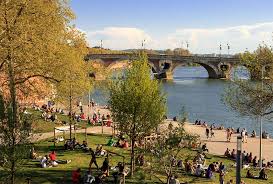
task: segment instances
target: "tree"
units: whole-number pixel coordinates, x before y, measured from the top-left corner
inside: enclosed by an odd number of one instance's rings
[[[231,109],[237,112],[241,115],[255,118],[255,119],[259,120],[260,126],[260,157],[262,157],[262,123],[261,118],[265,116],[272,117],[273,111],[273,85],[272,81],[273,77],[272,73],[273,59],[273,54],[271,50],[266,46],[262,47],[261,46],[253,53],[248,52],[241,55],[241,63],[249,69],[252,80],[241,80],[235,79],[226,89],[223,95],[223,102]],[[260,158],[260,165],[262,168],[262,158]]]
[[[151,79],[150,70],[147,59],[147,56],[143,54],[139,54],[139,59],[132,61],[131,66],[125,72],[124,80],[118,80],[113,82],[109,87],[110,95],[109,105],[114,121],[118,122],[118,130],[122,133],[128,135],[131,140],[131,176],[133,176],[135,163],[135,143],[139,138],[149,134],[155,130],[159,124],[163,121],[163,117],[166,111],[166,101],[164,96],[161,91],[161,87],[158,81]]]
[[[74,61],[75,63],[79,61],[83,62],[83,58],[88,51],[84,39],[84,35],[77,31],[70,22],[75,17],[67,4],[66,0],[41,1],[37,0],[24,0],[20,1],[12,0],[2,0],[0,6],[0,10],[1,14],[0,19],[0,64],[1,90],[6,98],[8,95],[8,60],[12,60],[14,67],[14,80],[17,90],[17,98],[29,96],[40,95],[48,92],[52,83],[55,84],[66,78],[71,71],[63,69],[70,63]],[[76,39],[78,44],[80,39],[82,41],[79,45],[72,44]],[[76,48],[78,52],[74,52]],[[71,68],[76,70],[76,67]]]
[[[28,161],[29,155],[30,146],[29,137],[31,130],[31,124],[32,120],[31,116],[23,113],[22,109],[19,109],[17,117],[18,117],[16,125],[15,125],[13,120],[14,116],[12,105],[5,103],[2,95],[0,95],[0,130],[1,140],[0,153],[1,151],[0,160],[0,165],[3,169],[9,173],[8,178],[10,177],[12,179],[3,180],[7,183],[15,183],[15,177],[16,171],[20,169],[20,167]]]
[[[252,80],[241,80],[236,78],[236,75],[234,81],[227,87],[223,95],[223,101],[228,107],[244,116],[250,116],[255,117],[268,115],[273,113],[273,107],[272,109],[273,101],[273,90],[272,81],[273,77],[271,68],[273,67],[273,52],[266,46],[264,47],[260,47],[253,53],[248,52],[241,55],[241,64],[245,65],[250,72]]]
[[[9,150],[11,159],[9,165],[10,183],[14,183],[16,174],[17,156],[16,151],[19,146],[22,154],[27,150],[22,148],[21,140],[27,131],[26,126],[21,126],[22,122],[18,107],[18,102],[26,97],[36,94],[39,96],[43,91],[51,91],[51,86],[67,80],[70,72],[73,73],[73,70],[66,70],[66,66],[71,62],[82,61],[84,51],[82,50],[84,43],[84,37],[70,23],[74,16],[68,5],[66,0],[53,0],[49,1],[31,0],[2,0],[0,3],[0,84],[0,92],[3,98],[8,116],[1,120],[1,126],[9,131],[3,131],[3,137],[9,137],[11,143],[2,145],[2,149]],[[76,70],[76,67],[71,68]]]
[[[153,159],[150,160],[152,163],[154,172],[160,172],[164,171],[166,178],[166,183],[169,184],[171,178],[175,173],[174,167],[176,167],[176,162],[179,158],[180,154],[183,150],[183,148],[192,148],[192,146],[196,144],[199,139],[199,136],[192,135],[186,132],[184,128],[184,124],[187,119],[187,115],[182,107],[182,113],[179,122],[175,124],[170,123],[167,128],[160,130],[160,135],[157,136],[154,141],[150,143],[152,147],[146,147],[146,153],[150,154]]]
[[[261,80],[262,75],[262,71],[261,73],[263,67],[266,67],[265,76],[272,78],[273,77],[272,74],[273,57],[273,53],[271,49],[266,45],[261,46],[260,44],[259,48],[252,53],[248,52],[246,52],[240,55],[240,59],[241,63],[240,64],[244,66],[249,70],[251,79],[256,80]]]

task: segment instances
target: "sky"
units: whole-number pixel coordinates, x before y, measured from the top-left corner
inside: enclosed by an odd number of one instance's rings
[[[99,44],[101,39],[104,48],[116,49],[120,50],[127,49],[141,48],[143,39],[145,42],[145,48],[150,49],[163,49],[186,48],[187,42],[191,52],[196,54],[213,53],[220,53],[220,43],[222,46],[222,54],[228,53],[228,43],[230,46],[230,53],[235,53],[255,50],[259,44],[264,44],[273,45],[273,0],[71,0],[71,7],[77,17],[74,22],[77,28],[85,33],[90,47],[101,45]]]

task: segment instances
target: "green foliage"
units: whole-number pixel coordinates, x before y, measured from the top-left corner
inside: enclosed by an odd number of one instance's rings
[[[150,70],[147,59],[147,55],[140,53],[137,60],[132,61],[131,66],[125,72],[124,80],[113,81],[109,88],[110,94],[110,98],[109,102],[110,108],[114,122],[118,122],[118,128],[120,132],[124,134],[129,136],[132,142],[131,167],[132,174],[134,170],[134,143],[141,137],[148,135],[154,131],[163,120],[166,110],[166,101],[164,96],[161,91],[161,87],[158,81],[151,79]]]
[[[15,175],[15,171],[19,170],[29,157],[29,152],[30,148],[29,143],[29,134],[31,130],[31,122],[32,118],[28,115],[24,115],[23,113],[18,113],[18,119],[16,122],[14,119],[14,113],[11,105],[7,105],[6,109],[3,99],[0,104],[2,114],[0,120],[0,132],[1,138],[0,142],[1,142],[0,150],[1,154],[0,159],[0,167],[8,172],[8,178],[6,182],[12,181],[9,179]],[[0,96],[0,99],[2,99],[2,96]]]
[[[147,61],[147,56],[143,55],[139,55],[139,59],[132,62],[132,67],[128,68],[125,73],[125,79],[123,80],[114,81],[110,86],[110,98],[109,103],[112,114],[114,121],[118,122],[120,131],[126,134],[132,138],[134,136],[139,136],[148,134],[158,126],[158,124],[162,122],[166,109],[165,103],[166,101],[164,96],[161,91],[161,87],[158,81],[151,79],[149,67]],[[134,129],[134,133],[131,131]]]
[[[222,100],[228,107],[244,116],[250,116],[254,117],[267,115],[271,114],[273,109],[272,106],[273,102],[272,87],[273,87],[271,82],[269,81],[263,81],[263,86],[261,81],[255,82],[247,80],[236,80],[228,85],[225,90],[224,94],[222,96]]]
[[[41,98],[52,92],[47,89],[52,89],[52,84],[61,83],[62,87],[70,78],[70,74],[76,73],[78,77],[74,77],[73,82],[82,84],[82,80],[87,78],[87,71],[84,78],[81,72],[85,72],[88,68],[83,60],[88,51],[84,35],[75,28],[71,23],[74,17],[73,13],[70,8],[67,0],[42,1],[38,0],[4,0],[0,2],[0,30],[1,34],[0,39],[0,74],[1,78],[0,85],[4,93],[4,97],[8,96],[8,62],[12,61],[14,66],[14,73],[17,92],[17,97],[23,98],[27,97],[32,98],[36,95]]]
[[[183,126],[183,124],[177,124],[176,126],[171,123],[170,123],[167,129],[163,130],[161,130],[160,134],[161,135],[155,138],[155,139],[147,149],[146,152],[151,154],[152,157],[154,162],[151,164],[155,165],[151,168],[153,168],[155,172],[160,172],[164,171],[166,178],[167,184],[170,179],[170,178],[175,172],[174,168],[174,164],[173,162],[179,158],[180,152],[181,152],[183,148],[191,148],[191,145],[197,142],[199,138],[199,137],[188,134],[185,130]]]
[[[224,92],[222,99],[223,103],[231,109],[237,112],[241,115],[246,116],[257,118],[259,116],[263,116],[272,114],[273,110],[273,87],[272,79],[273,54],[272,50],[266,45],[260,46],[257,50],[252,53],[248,52],[241,54],[241,64],[247,67],[249,71],[251,76],[251,80],[242,80],[235,78],[235,80],[229,83]]]
[[[268,77],[272,78],[272,71],[269,71],[272,69],[273,63],[273,53],[271,49],[266,45],[262,46],[258,46],[260,47],[255,51],[253,53],[247,52],[246,52],[240,55],[242,65],[246,66],[249,71],[251,75],[251,79],[257,80],[261,80],[262,76],[262,70],[264,66],[265,68],[265,76]]]

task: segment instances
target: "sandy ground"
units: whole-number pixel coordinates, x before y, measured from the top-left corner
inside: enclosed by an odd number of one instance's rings
[[[202,142],[208,143],[207,144],[207,146],[209,150],[209,152],[218,155],[224,155],[226,148],[232,149],[236,149],[237,141],[237,136],[240,134],[233,134],[232,137],[231,142],[227,142],[226,139],[226,131],[224,130],[214,130],[215,134],[215,137],[207,139],[205,135],[205,128],[198,125],[195,125],[187,123],[185,126],[186,131],[190,133],[200,135]],[[252,138],[248,137],[247,143],[243,143],[243,150],[244,150],[249,153],[252,152],[253,156],[257,156],[258,159],[259,157],[259,151],[260,139],[258,138]],[[271,139],[262,139],[262,144],[263,146],[262,151],[263,155],[262,156],[266,161],[270,161],[273,160],[273,140]]]

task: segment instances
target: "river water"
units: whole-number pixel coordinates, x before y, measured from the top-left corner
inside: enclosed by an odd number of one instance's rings
[[[226,127],[233,127],[236,128],[241,127],[245,127],[250,134],[254,129],[259,135],[259,125],[256,119],[241,116],[235,112],[230,110],[221,102],[221,98],[223,94],[224,90],[226,86],[231,81],[219,79],[208,79],[208,74],[206,70],[202,67],[178,67],[174,72],[174,79],[170,81],[163,82],[163,86],[164,90],[167,95],[168,117],[171,118],[178,115],[183,105],[188,114],[189,119],[192,123],[197,119],[210,123],[214,123],[219,125],[222,124]],[[107,95],[103,95],[100,90],[95,90],[91,97],[100,104],[107,104]],[[263,123],[263,128],[273,136],[273,122],[264,118]],[[244,70],[240,69],[235,71],[237,77],[244,78],[248,78],[248,73]]]

